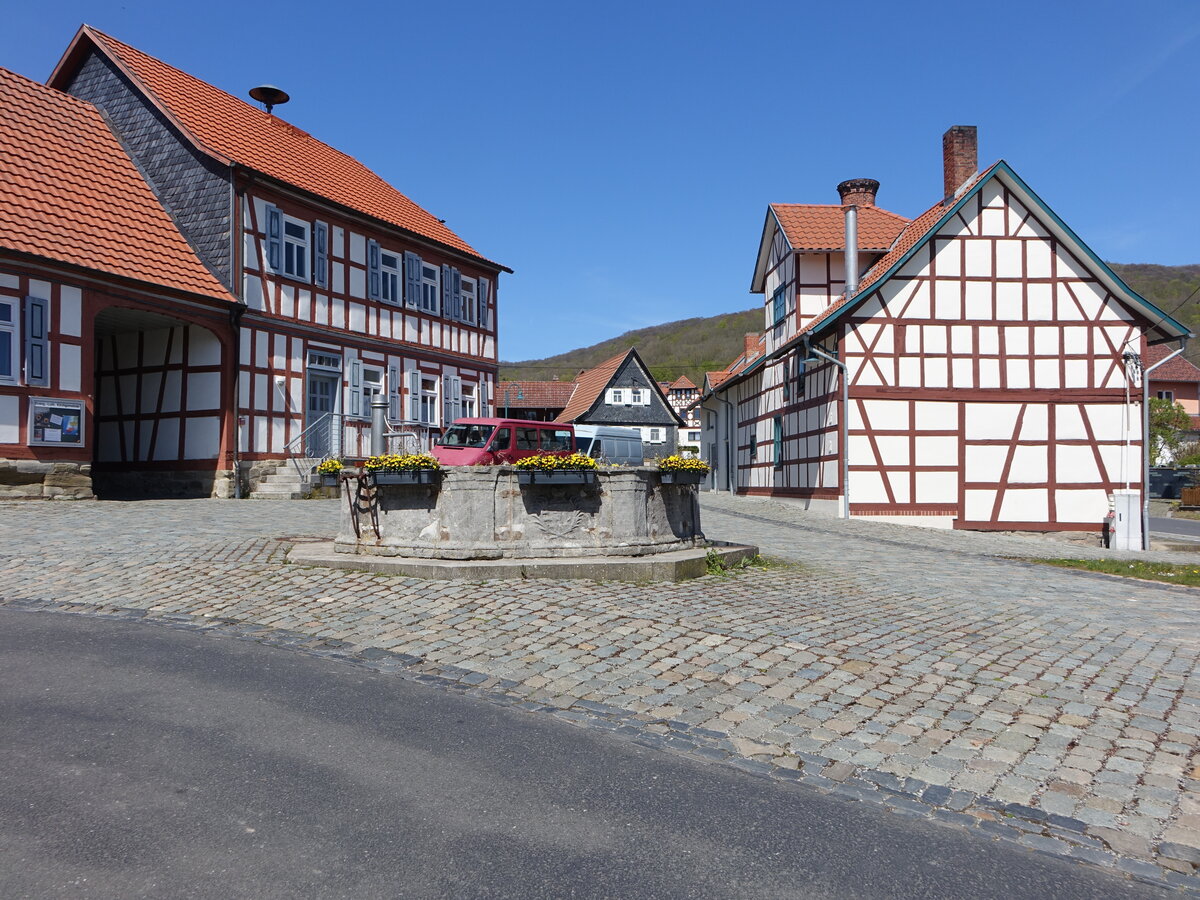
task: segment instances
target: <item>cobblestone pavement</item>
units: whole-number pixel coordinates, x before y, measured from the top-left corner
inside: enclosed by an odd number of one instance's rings
[[[254,639],[310,648],[485,694],[671,749],[729,761],[745,769],[884,803],[896,813],[931,817],[1050,852],[1121,868],[1137,878],[1195,888],[1200,847],[1200,591],[1052,568],[1004,557],[1111,555],[1104,551],[1031,537],[954,533],[820,517],[788,504],[705,494],[701,502],[708,537],[760,544],[765,554],[791,564],[669,585],[546,581],[455,583],[296,567],[284,562],[290,544],[333,534],[339,507],[333,502],[0,503],[0,603],[157,618],[186,627],[223,628]],[[1200,554],[1157,555],[1200,563]]]

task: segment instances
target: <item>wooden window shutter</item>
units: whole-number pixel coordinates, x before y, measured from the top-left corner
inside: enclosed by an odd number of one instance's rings
[[[280,209],[272,205],[267,205],[266,212],[267,260],[270,270],[276,273],[282,271],[282,214]]]
[[[456,268],[451,267],[453,318],[461,322],[464,317],[463,312],[463,300],[461,288],[461,272]]]
[[[327,287],[328,283],[328,224],[321,222],[314,222],[313,229],[313,280],[315,285],[321,287]]]
[[[409,307],[420,308],[422,300],[422,260],[420,256],[407,250],[404,255],[405,265],[405,281],[404,294],[406,303]]]
[[[490,298],[490,280],[481,277],[478,282],[478,295],[479,317],[478,323],[481,329],[486,329],[490,327],[490,312],[489,308]]]
[[[421,382],[420,372],[415,369],[407,371],[407,376],[409,395],[409,420],[415,422],[420,420],[420,404]]]
[[[356,358],[350,360],[349,370],[350,391],[349,414],[353,417],[362,417],[369,414],[369,411],[364,411],[362,384],[362,361]]]
[[[388,417],[392,421],[399,421],[401,417],[401,386],[397,366],[391,365],[388,369],[387,383],[389,407]]]
[[[454,394],[453,399],[454,419],[462,418],[462,378],[456,375],[453,379],[453,388]]]
[[[381,294],[380,244],[376,241],[369,238],[367,248],[368,278],[368,298],[374,300],[380,300]]]
[[[443,317],[448,318],[452,317],[451,286],[452,281],[451,274],[452,268],[447,265],[442,265],[441,270],[441,312]]]
[[[444,375],[442,380],[443,388],[443,396],[444,418],[445,423],[448,427],[455,419],[453,407],[453,376]]]
[[[50,386],[48,324],[49,300],[28,295],[25,299],[25,321],[24,325],[25,345],[25,382],[28,386]]]

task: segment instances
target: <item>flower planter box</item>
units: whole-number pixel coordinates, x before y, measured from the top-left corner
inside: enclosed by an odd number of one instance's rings
[[[371,472],[372,483],[377,486],[390,485],[431,485],[440,483],[441,472],[439,470],[426,469],[422,470],[392,471]]]
[[[596,472],[588,470],[518,470],[518,480],[521,485],[581,485],[594,484],[597,479]]]
[[[661,482],[665,485],[700,485],[707,474],[696,471],[679,471],[677,472],[661,472]]]
[[[338,486],[340,478],[340,474],[334,474],[322,473],[320,476],[322,486],[330,487],[334,487]]]

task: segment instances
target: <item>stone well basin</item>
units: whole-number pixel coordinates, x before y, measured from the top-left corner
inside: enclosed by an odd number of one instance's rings
[[[663,485],[658,470],[650,467],[599,469],[594,485],[520,485],[517,470],[510,465],[444,468],[439,485],[386,485],[376,488],[377,538],[366,498],[357,504],[360,537],[355,533],[353,504],[344,504],[335,549],[342,553],[456,560],[606,556],[640,556],[704,546],[695,485]]]

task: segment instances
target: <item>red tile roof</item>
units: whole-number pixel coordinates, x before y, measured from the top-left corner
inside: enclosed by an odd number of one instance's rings
[[[1149,376],[1151,382],[1173,381],[1178,382],[1200,382],[1200,369],[1181,355],[1176,357],[1153,371]],[[1147,367],[1162,360],[1176,349],[1175,345],[1147,345],[1143,364]]]
[[[213,86],[86,25],[80,31],[122,67],[201,148],[222,161],[236,163],[339,204],[482,259],[479,253],[433,216],[358,161],[320,141],[300,129]]]
[[[669,385],[669,389],[678,390],[692,390],[696,389],[696,385],[685,375],[679,377],[677,380]]]
[[[776,204],[770,204],[793,250],[840,250],[845,248],[845,214],[843,206],[822,204]],[[858,206],[858,237],[860,250],[881,252],[887,250],[909,221],[902,216],[874,206]]]
[[[503,381],[496,385],[494,400],[496,406],[508,405],[518,408],[533,408],[561,410],[567,405],[576,386],[574,382],[550,381]]]
[[[842,307],[855,299],[865,297],[869,289],[878,281],[939,222],[949,208],[940,200],[915,219],[908,222],[886,254],[878,259],[864,275],[853,298],[847,299],[844,294],[806,327],[806,332],[815,332],[821,324]],[[963,187],[960,193],[967,191],[991,172],[993,166],[980,173]]]
[[[571,422],[588,411],[594,404],[629,355],[634,352],[631,348],[601,363],[592,369],[582,372],[575,380],[576,389],[568,404],[555,419],[561,422]]]
[[[0,68],[0,247],[182,291],[233,301],[233,297],[198,259],[107,126],[95,106]]]

